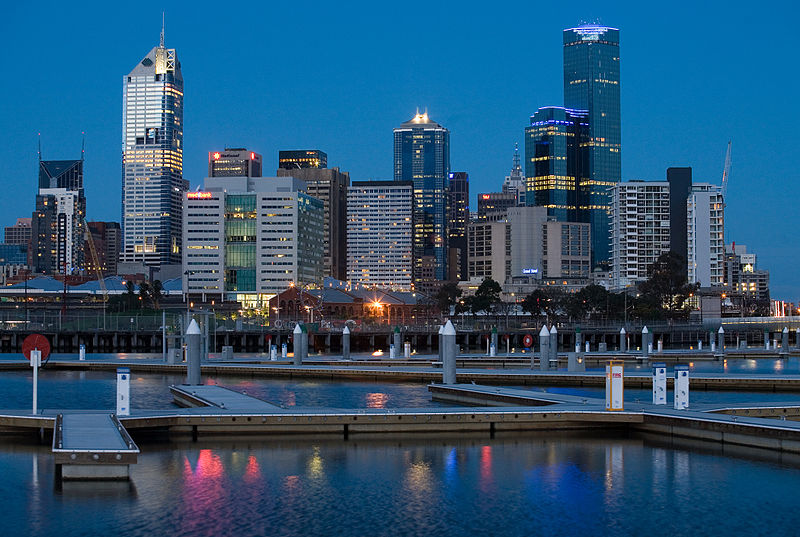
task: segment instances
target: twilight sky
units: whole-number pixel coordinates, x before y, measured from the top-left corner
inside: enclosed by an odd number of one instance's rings
[[[37,168],[37,133],[41,133],[44,159],[79,158],[82,131],[86,131],[86,189],[89,220],[120,220],[122,79],[158,41],[162,9],[166,10],[166,46],[177,49],[185,81],[184,175],[195,187],[207,173],[207,151],[229,146],[246,147],[264,154],[264,175],[274,174],[279,149],[318,148],[328,152],[329,167],[339,166],[355,179],[392,179],[392,128],[409,119],[419,106],[451,131],[451,169],[469,171],[473,203],[477,193],[497,190],[510,167],[515,141],[522,145],[524,128],[536,107],[563,104],[561,29],[593,21],[621,29],[622,179],[664,180],[667,166],[693,166],[695,182],[720,182],[727,140],[733,140],[733,166],[728,190],[726,237],[758,254],[758,265],[771,271],[772,298],[800,299],[800,282],[794,277],[800,216],[795,208],[798,196],[798,63],[793,28],[776,23],[797,20],[800,8],[790,2],[771,2],[769,8],[740,2],[673,2],[655,5],[642,2],[417,2],[241,2],[127,2],[81,3],[45,2],[8,4],[0,21],[7,61],[0,87],[3,174],[10,189],[0,199],[1,226],[33,211]]]

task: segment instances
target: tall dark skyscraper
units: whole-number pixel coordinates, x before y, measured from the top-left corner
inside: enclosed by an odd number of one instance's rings
[[[688,261],[687,222],[687,200],[692,188],[692,167],[672,167],[667,169],[667,180],[669,184],[670,218],[670,250],[682,256],[684,261]]]
[[[467,231],[470,217],[469,204],[469,176],[467,172],[450,172],[448,190],[448,215],[449,263],[449,280],[456,281],[467,279],[468,262],[467,255]]]
[[[279,152],[279,168],[288,169],[323,168],[327,168],[327,154],[319,150],[283,150]]]
[[[123,170],[122,217],[123,251],[120,261],[155,266],[181,263],[183,194],[188,188],[188,182],[182,177],[183,151],[183,77],[175,49],[165,49],[163,28],[160,42],[123,79]]]
[[[584,181],[586,195],[579,209],[588,213],[588,219],[581,218],[591,224],[593,264],[607,262],[610,256],[609,239],[609,219],[611,200],[608,189],[621,180],[620,68],[619,47],[619,30],[601,25],[585,25],[568,29],[563,31],[564,77],[564,106],[569,109],[588,111],[589,136],[588,145],[588,169]]]
[[[526,204],[530,206],[539,206],[546,207],[548,216],[553,217],[560,221],[588,221],[588,216],[580,209],[588,204],[586,178],[589,132],[587,113],[582,110],[573,110],[560,107],[542,107],[531,117],[530,124],[525,130],[525,170],[527,194]]]
[[[428,279],[431,273],[435,280],[442,281],[448,278],[447,261],[447,196],[450,165],[449,142],[449,132],[446,128],[431,120],[427,114],[418,112],[413,118],[394,130],[394,180],[399,181],[413,181],[415,194],[414,225],[414,245],[415,279],[419,288],[420,278]]]

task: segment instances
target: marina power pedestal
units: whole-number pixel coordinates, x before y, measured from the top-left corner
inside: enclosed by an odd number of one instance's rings
[[[624,410],[624,362],[620,360],[607,361],[606,370],[606,411],[620,411]]]
[[[117,368],[117,385],[116,408],[116,416],[130,416],[130,369],[126,367],[127,368]]]
[[[653,405],[667,405],[666,363],[654,363],[652,367],[652,385]]]
[[[675,376],[674,385],[674,409],[679,410],[687,409],[689,406],[689,367],[686,365],[676,365],[674,372]]]

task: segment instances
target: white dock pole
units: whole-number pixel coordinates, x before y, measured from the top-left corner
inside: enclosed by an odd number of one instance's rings
[[[666,363],[655,363],[652,367],[652,380],[653,384],[652,387],[653,405],[667,405]]]
[[[457,380],[456,369],[457,348],[456,347],[456,330],[449,319],[442,329],[441,335],[443,343],[442,356],[443,380],[443,384],[455,384]]]
[[[85,357],[86,353],[85,348],[85,344],[81,344],[79,350],[79,360],[81,361],[85,361]]]
[[[350,351],[351,353],[350,344],[350,332],[349,327],[345,325],[342,332],[342,356],[343,360],[350,360]]]
[[[549,369],[550,345],[550,333],[545,324],[539,332],[540,357],[539,355],[540,363],[540,370],[545,371]]]
[[[550,342],[549,340],[550,348],[550,360],[556,362],[556,367],[557,369],[558,357],[558,332],[554,323],[550,330]],[[550,364],[548,362],[548,370]]]
[[[620,352],[626,352],[627,350],[626,332],[624,327],[620,329],[620,343],[619,348]]]
[[[130,416],[130,369],[126,367],[117,369],[117,387],[116,412],[117,416]]]
[[[195,319],[192,319],[186,332],[187,369],[187,384],[192,385],[201,385],[201,332],[198,324]]]
[[[643,326],[641,334],[642,338],[641,348],[642,346],[642,357],[647,358],[650,350],[649,343],[649,331],[647,326]]]
[[[30,352],[30,362],[33,369],[33,379],[32,402],[32,413],[37,415],[38,411],[38,370],[41,364],[41,351],[35,349]]]
[[[299,366],[302,364],[303,350],[303,346],[302,329],[299,323],[295,325],[293,332],[293,366]]]

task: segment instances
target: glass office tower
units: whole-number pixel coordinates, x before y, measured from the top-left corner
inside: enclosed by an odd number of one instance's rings
[[[610,187],[621,181],[620,75],[619,42],[619,30],[599,25],[585,25],[568,29],[563,31],[564,77],[564,106],[569,109],[587,110],[589,127],[588,170],[585,179],[587,197],[582,201],[580,209],[589,218],[580,218],[591,223],[593,264],[608,262],[610,253],[609,242]]]
[[[433,278],[440,281],[447,279],[447,204],[449,163],[449,130],[429,119],[427,113],[417,113],[413,118],[394,130],[394,180],[399,181],[412,181],[414,185],[415,206],[414,211],[414,248],[415,280],[418,284],[420,276],[429,272],[429,267],[433,267]]]
[[[149,266],[181,262],[182,205],[183,194],[189,187],[182,175],[183,128],[183,82],[180,65],[175,50],[165,48],[162,30],[161,43],[149,52],[123,80],[123,187],[122,192],[123,262],[141,262]]]
[[[587,171],[589,130],[587,111],[566,109],[561,107],[542,107],[531,117],[530,124],[525,130],[525,153],[526,205],[547,207],[547,215],[561,221],[577,222],[582,220],[579,208],[587,203],[587,193],[584,179]]]

